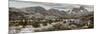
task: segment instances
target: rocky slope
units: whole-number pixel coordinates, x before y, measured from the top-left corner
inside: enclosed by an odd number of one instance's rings
[[[61,10],[63,11],[57,9],[53,9],[53,8],[46,10],[45,8],[38,6],[34,7],[30,7],[24,8],[17,9],[19,8],[11,8],[10,6],[9,11],[9,13],[10,17],[8,18],[13,19],[17,18],[15,19],[22,18],[46,18],[46,16],[50,16],[51,18],[60,17],[67,17],[65,16],[70,17],[76,17],[85,16],[91,14],[93,14],[93,11],[89,11],[83,7],[82,6],[78,8],[74,8],[70,10],[66,11]]]

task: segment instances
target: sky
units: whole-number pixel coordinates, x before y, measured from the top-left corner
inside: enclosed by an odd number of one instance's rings
[[[30,7],[40,6],[45,8],[46,9],[54,8],[57,9],[63,10],[70,9],[74,7],[80,7],[80,4],[74,4],[62,3],[54,3],[42,2],[30,1],[26,1],[14,0],[9,0],[9,7],[21,8]],[[84,7],[85,7],[90,11],[91,9],[92,11],[94,7],[93,6],[93,5],[84,5]]]
[[[42,2],[46,2],[59,3],[67,3],[78,4],[82,4],[91,5],[95,5],[96,1],[95,3],[95,0],[16,0],[19,1],[35,1]]]

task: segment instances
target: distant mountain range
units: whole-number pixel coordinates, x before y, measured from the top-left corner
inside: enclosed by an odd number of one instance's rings
[[[40,6],[45,8],[46,10],[54,8],[52,9],[56,9],[63,10],[67,11],[67,9],[78,8],[81,6],[85,6],[83,7],[89,10],[87,11],[93,11],[93,7],[94,9],[93,5],[86,5],[74,4],[66,4],[62,3],[64,4],[60,3],[54,3],[42,2],[37,2],[25,1],[12,1],[10,0],[9,3],[9,7],[22,8],[31,7]]]
[[[33,18],[31,19],[36,18],[42,18],[46,19],[51,18],[63,17],[68,16],[74,17],[78,17],[86,15],[93,14],[93,11],[89,11],[82,6],[78,8],[73,8],[67,11],[55,9],[52,9],[54,8],[46,10],[44,7],[38,6],[34,6],[36,7],[32,7],[20,8],[9,7],[9,18],[12,19],[18,19],[29,18]]]
[[[37,2],[25,1],[21,1],[9,0],[9,18],[12,19],[21,19],[25,18],[23,19],[28,18],[32,18],[30,19],[39,18],[48,19],[62,17],[67,17],[65,16],[72,17],[78,17],[87,15],[92,14],[93,14],[94,9],[93,11],[94,8],[93,5],[87,5],[73,4],[67,4],[55,3],[41,2]]]

